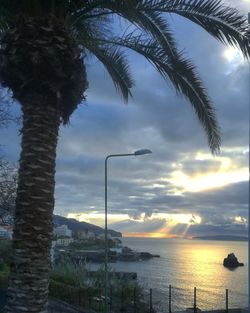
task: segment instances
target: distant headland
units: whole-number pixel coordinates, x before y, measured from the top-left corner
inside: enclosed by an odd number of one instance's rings
[[[192,240],[210,240],[227,241],[248,241],[248,237],[239,236],[229,235],[216,235],[212,236],[200,236],[192,237]]]
[[[97,236],[104,233],[104,229],[98,226],[82,221],[81,222],[71,218],[67,218],[59,215],[54,215],[53,218],[54,226],[67,225],[67,226],[72,232],[83,231],[87,230],[92,232]],[[120,232],[115,231],[111,229],[108,229],[108,234],[109,234],[113,237],[122,237],[122,233]]]

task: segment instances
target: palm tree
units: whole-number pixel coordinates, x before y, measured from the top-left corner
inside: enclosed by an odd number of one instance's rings
[[[239,48],[247,59],[250,53],[246,34],[248,21],[235,10],[223,5],[220,0],[49,0],[0,0],[0,83],[11,90],[14,98],[20,103],[23,117],[21,152],[13,240],[13,259],[8,290],[8,302],[4,312],[46,312],[48,293],[48,280],[50,268],[49,254],[51,245],[52,229],[52,219],[54,203],[55,169],[56,150],[59,126],[68,122],[71,114],[83,100],[88,86],[84,62],[87,55],[92,54],[104,65],[125,102],[130,97],[133,83],[125,52],[130,49],[145,57],[156,69],[166,81],[170,81],[177,93],[186,97],[193,107],[207,135],[209,147],[213,153],[218,152],[220,145],[219,129],[212,104],[194,66],[178,49],[167,19],[174,14],[181,15],[202,27],[210,34],[222,42]],[[122,31],[110,30],[120,20]],[[132,25],[133,31],[129,31],[128,23]]]

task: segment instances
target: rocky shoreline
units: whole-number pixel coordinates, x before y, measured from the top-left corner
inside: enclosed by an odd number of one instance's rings
[[[125,261],[126,262],[143,261],[151,259],[155,257],[160,257],[160,255],[154,255],[148,252],[140,252],[134,251],[131,249],[127,247],[123,247],[118,249],[109,250],[108,256],[109,262]],[[105,260],[105,250],[101,249],[102,250],[81,250],[75,251],[71,253],[71,259],[77,262],[78,263],[80,263],[84,261],[98,263],[103,263]]]

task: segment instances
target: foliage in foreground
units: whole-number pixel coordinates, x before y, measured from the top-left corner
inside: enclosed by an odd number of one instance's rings
[[[10,264],[12,251],[11,248],[11,240],[0,240],[0,272],[1,270],[1,265],[5,264],[8,265]]]
[[[87,273],[87,269],[85,267],[76,265],[72,263],[68,262],[64,262],[58,264],[54,266],[51,272],[50,277],[51,280],[56,282],[69,285],[75,287],[82,287],[85,285]]]
[[[9,274],[9,270],[11,251],[11,242],[8,240],[0,240],[0,288],[4,288],[7,286]]]
[[[80,307],[89,308],[100,311],[103,309],[104,301],[104,297],[105,275],[102,266],[94,275],[90,275],[86,267],[72,263],[66,262],[55,266],[51,273],[49,292],[50,296]],[[140,306],[141,310],[137,309],[137,312],[144,312],[147,306],[143,301],[143,290],[141,286],[139,286],[138,282],[126,279],[117,279],[114,272],[109,269],[110,284],[109,289],[109,302],[113,309],[119,310],[125,306],[128,310],[133,308],[134,305]]]
[[[96,273],[96,275],[90,277],[88,274],[88,267],[79,265],[67,261],[56,265],[55,265],[51,272],[49,290],[49,296],[75,306],[87,309],[92,309],[98,311],[102,311],[104,307],[104,297],[105,275],[102,266]],[[134,312],[135,305],[137,312],[143,313],[148,311],[148,303],[144,302],[143,289],[137,282],[127,279],[122,279],[116,278],[115,273],[109,269],[109,277],[111,278],[111,282],[109,292],[109,302],[113,310],[119,311],[122,309],[126,308],[127,312]],[[6,263],[2,263],[0,267],[0,288],[6,288],[8,283],[9,267]]]

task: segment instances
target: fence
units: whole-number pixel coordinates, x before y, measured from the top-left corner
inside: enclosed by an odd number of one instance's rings
[[[235,298],[235,294],[231,293],[229,289],[223,290],[219,293],[209,291],[197,288],[196,287],[187,289],[178,288],[171,285],[168,286],[168,291],[165,295],[165,297],[161,294],[159,294],[159,289],[158,291],[150,289],[146,294],[149,303],[149,307],[153,309],[148,312],[155,311],[158,313],[172,313],[186,310],[190,312],[209,311],[215,310],[219,312],[220,311],[225,313],[234,312],[238,312],[239,306],[247,306],[247,299],[239,305],[239,302],[235,303],[232,299]],[[219,299],[219,303],[213,299],[216,297]]]
[[[62,300],[74,306],[88,310],[92,310],[96,312],[103,312],[104,310],[105,295],[104,289],[101,285],[96,288],[90,287],[79,288],[73,287],[59,283],[55,285],[50,287],[50,296],[53,298]],[[152,296],[151,299],[151,303],[144,300],[140,289],[136,287],[133,288],[129,287],[119,287],[111,285],[109,289],[109,294],[108,300],[109,308],[109,312],[138,313],[144,313],[148,312],[153,313]]]
[[[193,306],[187,309],[191,311],[196,312],[200,310],[197,305],[197,289],[198,288],[194,287],[193,294]],[[169,285],[168,302],[168,312],[170,313],[174,312],[172,310],[172,287],[173,286]],[[226,289],[225,292],[225,313],[228,313],[229,311],[228,294],[228,289]]]
[[[181,294],[181,290],[170,285],[164,301],[159,300],[158,292],[152,289],[146,290],[139,289],[135,286],[133,289],[123,288],[117,289],[113,286],[110,286],[109,291],[108,304],[109,302],[109,312],[136,313],[172,313],[178,311],[187,309],[191,312],[197,312],[201,309],[200,304],[203,303],[202,310],[208,309],[206,306],[207,301],[202,301],[202,294],[201,290],[194,287],[191,294],[189,294],[190,307],[179,307],[175,305],[184,294]],[[90,289],[72,288],[68,289],[62,285],[56,289],[58,294],[60,294],[60,298],[71,304],[82,308],[94,310],[96,312],[103,312],[104,310],[105,293],[104,288],[100,286],[96,289]],[[228,313],[233,308],[229,302],[230,298],[230,294],[227,288],[221,296],[221,307],[208,308],[211,309],[223,309],[223,312]],[[54,298],[58,298],[56,294],[54,294]]]
[[[173,288],[170,284],[166,301],[167,305],[165,306],[157,300],[157,293],[152,289],[150,289],[143,295],[141,290],[135,287],[132,289],[121,288],[116,290],[114,286],[110,286],[109,291],[109,296],[108,300],[109,306],[109,312],[122,313],[172,313],[177,311],[173,307],[173,299],[178,299],[178,288]],[[84,312],[104,312],[104,291],[102,287],[94,288],[78,288],[67,285],[58,282],[56,285],[50,286],[50,296],[55,299],[59,299],[73,306],[70,310],[62,307],[65,305],[58,306],[58,302],[56,302],[57,308],[50,309],[49,312],[53,313],[55,312],[81,312],[81,309],[84,309]],[[199,290],[194,286],[192,297],[192,305],[187,309],[191,312],[195,313],[199,311]],[[224,305],[223,312],[227,313],[231,312],[229,302],[230,296],[229,291],[227,288],[224,293],[224,299],[221,299]],[[5,303],[5,291],[0,288],[0,313]],[[72,309],[73,307],[77,307],[76,311]],[[183,310],[188,308],[182,308]]]

